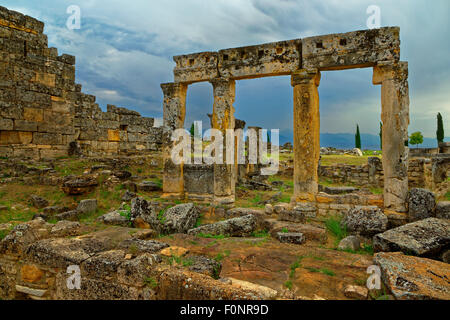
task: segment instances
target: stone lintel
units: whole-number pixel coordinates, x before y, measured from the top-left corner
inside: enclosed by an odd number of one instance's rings
[[[345,33],[324,35],[306,38],[302,39],[302,64],[303,68],[317,68],[320,70],[335,70],[353,68],[370,67],[375,65],[381,61],[399,61],[400,55],[400,48],[399,27],[385,27],[379,29],[363,30]]]
[[[174,78],[175,82],[191,83],[203,81],[208,81],[219,76],[218,69],[218,52],[201,52],[200,53],[196,53],[184,55],[174,56],[173,59],[175,61],[176,65],[174,69]]]
[[[293,39],[295,40],[282,41],[257,45],[226,49],[219,51],[219,62],[218,69],[221,77],[229,77],[233,79],[246,79],[271,76],[287,75],[296,70],[301,66],[301,39]]]

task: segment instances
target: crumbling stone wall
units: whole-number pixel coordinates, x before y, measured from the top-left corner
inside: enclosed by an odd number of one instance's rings
[[[359,186],[369,186],[382,187],[384,183],[384,174],[381,162],[379,158],[369,158],[369,164],[361,165],[336,164],[328,166],[319,166],[319,176],[328,179],[334,183],[350,183]],[[425,166],[424,168],[425,159],[420,158],[418,159],[410,159],[408,163],[408,181],[410,187],[425,187]]]
[[[86,155],[99,154],[115,154],[120,152],[147,151],[158,149],[161,143],[160,129],[153,128],[154,119],[141,117],[137,112],[109,106],[107,112],[103,112],[95,102],[95,97],[81,92],[81,85],[75,83],[75,57],[67,54],[58,55],[57,48],[49,48],[47,36],[43,33],[44,23],[28,16],[0,7],[0,157],[54,158],[68,155],[70,143],[78,142]]]

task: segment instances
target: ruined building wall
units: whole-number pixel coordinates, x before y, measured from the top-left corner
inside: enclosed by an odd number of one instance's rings
[[[47,36],[43,33],[44,23],[25,15],[0,7],[0,157],[54,158],[68,155],[70,142],[78,142],[84,154],[88,155],[111,154],[122,152],[139,152],[159,149],[161,142],[161,133],[159,128],[153,128],[154,119],[141,117],[139,113],[122,108],[109,106],[107,112],[103,112],[95,102],[95,97],[81,92],[81,85],[75,83],[75,57],[67,54],[59,55],[56,48],[49,48]]]

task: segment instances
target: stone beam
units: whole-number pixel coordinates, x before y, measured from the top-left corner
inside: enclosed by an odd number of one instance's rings
[[[400,50],[399,27],[385,27],[385,28],[357,31],[346,33],[319,36],[302,39],[302,68],[317,68],[320,70],[328,70],[343,69],[363,67],[371,67],[382,61],[391,61],[398,62],[400,57]]]
[[[234,165],[228,164],[226,162],[226,129],[234,129],[235,124],[233,103],[235,99],[235,81],[233,80],[222,78],[218,78],[211,81],[213,86],[214,98],[212,121],[212,127],[223,132],[224,141],[223,164],[214,164],[214,202],[218,204],[234,204],[235,196]]]
[[[291,83],[293,87],[294,95],[294,126],[294,190],[293,201],[298,202],[311,202],[315,201],[315,196],[318,192],[318,169],[320,153],[320,125],[319,98],[318,87],[320,83],[320,72],[316,69],[302,69],[293,73],[291,77]]]
[[[218,67],[220,76],[235,79],[242,79],[255,78],[267,76],[289,75],[294,71],[300,68],[301,52],[301,39],[295,39],[297,40],[283,41],[259,45],[221,50],[219,52],[219,63]]]
[[[377,85],[382,84],[381,93],[382,112],[381,116],[383,124],[382,132],[383,140],[383,158],[382,160],[384,172],[384,203],[386,210],[390,210],[398,212],[407,212],[406,203],[408,188],[408,151],[406,145],[408,141],[409,109],[408,65],[405,61],[397,63],[388,63],[380,64],[374,67],[373,80],[373,84]]]
[[[164,167],[163,178],[163,197],[171,199],[184,198],[183,164],[177,165],[171,160],[171,152],[173,145],[171,138],[173,130],[180,128],[183,128],[185,119],[185,112],[187,85],[178,83],[166,83],[161,85],[164,94],[163,107],[163,163]]]
[[[174,69],[174,78],[175,82],[191,83],[203,81],[209,81],[219,76],[217,67],[218,63],[218,52],[202,52],[193,54],[174,56],[173,58],[176,63],[176,67]]]

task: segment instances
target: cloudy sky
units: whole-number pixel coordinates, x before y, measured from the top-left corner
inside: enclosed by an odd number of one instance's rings
[[[450,80],[449,29],[450,0],[399,0],[395,1],[335,0],[321,1],[299,0],[134,0],[2,0],[2,5],[45,21],[45,31],[49,39],[49,46],[57,47],[60,53],[76,55],[77,83],[82,83],[84,92],[95,95],[100,106],[105,109],[107,103],[132,108],[147,116],[162,117],[162,93],[159,84],[173,81],[173,55],[212,50],[333,33],[367,29],[366,22],[369,16],[366,12],[369,5],[378,5],[381,10],[381,26],[401,26],[401,59],[409,62],[410,77],[411,119],[410,132],[421,130],[426,137],[435,137],[437,111],[443,113],[447,137],[450,132]],[[320,88],[321,132],[338,133],[353,132],[357,122],[363,133],[378,134],[380,114],[380,87],[371,85],[372,69],[358,69],[357,70],[323,72]],[[292,130],[292,90],[289,76],[237,81],[236,89],[235,116],[246,121],[250,125],[281,129],[281,134],[289,136]],[[208,82],[190,86],[188,91],[186,124],[187,128],[196,119],[209,124],[205,114],[212,111],[212,87]],[[65,26],[69,15],[66,10],[72,4],[81,8],[81,29],[71,31]]]

